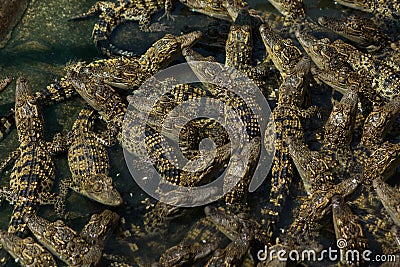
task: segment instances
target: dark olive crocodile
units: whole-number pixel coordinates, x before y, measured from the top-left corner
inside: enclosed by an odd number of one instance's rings
[[[118,214],[107,209],[105,209],[102,213],[98,214],[93,214],[82,230],[80,234],[82,238],[83,238],[90,243],[98,243],[96,242],[104,243],[109,236],[110,236],[117,225],[120,218]]]
[[[347,92],[340,102],[334,106],[332,113],[325,126],[325,137],[323,146],[321,151],[310,151],[306,144],[292,138],[289,143],[289,151],[304,182],[310,194],[300,208],[299,214],[289,228],[281,237],[282,244],[292,247],[301,246],[308,240],[316,239],[315,230],[321,227],[322,220],[331,212],[332,204],[335,212],[342,212],[335,209],[344,200],[351,199],[351,207],[359,213],[365,211],[365,204],[360,202],[370,183],[376,179],[386,178],[399,163],[399,145],[384,142],[380,135],[385,135],[390,127],[391,123],[384,123],[385,120],[392,120],[392,112],[387,110],[385,116],[382,112],[379,123],[367,123],[363,132],[365,136],[369,136],[373,140],[380,140],[375,142],[362,142],[355,147],[351,147],[352,126],[355,120],[357,101],[357,94],[354,88]],[[361,221],[355,222],[349,214],[345,216],[347,224],[341,226],[341,234],[337,233],[338,239],[345,228],[349,230],[347,241],[358,250],[366,249],[366,241],[363,232],[370,232],[369,225]],[[345,223],[344,219],[337,221],[339,213],[335,213],[335,223]],[[370,117],[377,117],[374,112]],[[376,233],[371,232],[374,236]]]
[[[271,190],[269,200],[266,207],[262,208],[262,213],[265,217],[264,222],[267,226],[270,236],[274,232],[279,219],[280,212],[282,211],[285,200],[289,193],[289,187],[294,175],[294,166],[289,154],[288,145],[289,138],[296,138],[303,139],[303,134],[302,119],[307,118],[318,112],[314,106],[304,110],[302,107],[306,93],[307,79],[310,61],[308,57],[305,57],[297,63],[297,65],[285,79],[279,89],[279,93],[278,106],[274,109],[272,114],[275,122],[275,153],[273,162],[271,184]],[[269,140],[266,135],[265,140]],[[265,145],[268,146],[267,142]]]
[[[40,243],[48,249],[62,261],[69,265],[76,266],[94,266],[100,261],[102,254],[103,246],[103,242],[90,242],[81,236],[62,221],[58,220],[54,222],[51,222],[34,214],[29,216],[25,216],[24,220],[32,233]]]
[[[92,130],[96,114],[94,110],[89,107],[85,107],[80,112],[72,127],[72,131],[68,138],[70,142],[68,150],[68,162],[72,175],[71,179],[63,179],[60,183],[60,191],[64,195],[69,188],[91,199],[106,205],[115,206],[122,204],[122,197],[115,187],[112,178],[108,176],[110,166],[108,153],[105,145],[110,145],[110,141]],[[59,206],[60,212],[63,208]]]
[[[335,233],[337,240],[346,240],[346,245],[339,248],[341,251],[342,255],[348,255],[349,251],[358,251],[358,253],[362,253],[368,249],[368,244],[366,236],[361,224],[360,223],[361,218],[353,213],[348,205],[342,197],[338,196],[334,196],[332,199],[332,210]],[[361,264],[365,263],[362,257],[353,259],[350,257],[343,257],[340,261],[344,264],[354,265]]]
[[[320,40],[314,37],[310,34],[306,32],[296,32],[296,36],[302,45],[319,69],[327,71],[334,74],[328,74],[332,77],[339,77],[338,81],[334,83],[333,79],[326,79],[328,84],[332,84],[337,89],[344,88],[351,83],[358,83],[361,91],[374,102],[376,96],[379,96],[381,99],[388,100],[392,99],[400,93],[398,86],[400,79],[397,69],[391,66],[369,54],[361,52],[351,45],[344,42],[339,39],[331,42],[326,38]],[[324,80],[324,75],[318,76]]]
[[[301,0],[269,0],[269,1],[281,14],[285,16],[285,21],[289,23],[297,22],[303,20],[306,16],[303,1]]]
[[[391,1],[369,0],[338,0],[337,2],[342,5],[344,5],[352,8],[371,13],[380,18],[392,20],[397,21],[400,19],[400,3],[396,0]]]
[[[50,193],[55,175],[55,167],[50,153],[59,153],[66,149],[66,144],[62,142],[63,138],[59,135],[55,136],[54,145],[44,140],[43,118],[35,97],[31,90],[27,81],[21,77],[16,81],[16,93],[15,116],[20,146],[5,159],[1,165],[2,169],[11,161],[15,160],[10,179],[10,189],[2,188],[2,194],[15,204],[8,231],[23,237],[27,232],[26,226],[23,220],[23,215],[35,213],[39,203],[50,201],[51,193]]]
[[[131,57],[135,55],[134,52],[122,50],[113,45],[110,40],[112,32],[116,26],[125,21],[134,20],[138,20],[140,29],[147,32],[152,31],[160,31],[165,29],[165,26],[159,23],[150,24],[150,20],[152,15],[164,7],[166,12],[164,14],[160,19],[165,16],[168,19],[174,18],[170,14],[172,6],[172,0],[119,0],[115,2],[107,1],[97,1],[88,11],[73,18],[73,20],[83,19],[100,13],[98,21],[93,28],[92,37],[97,47],[104,53],[109,56],[120,55]]]
[[[4,249],[17,261],[23,266],[40,267],[40,266],[57,267],[57,265],[53,257],[50,252],[45,249],[40,245],[33,240],[33,238],[29,237],[23,239],[15,235],[2,230],[0,230],[0,242]]]
[[[159,260],[159,264],[162,266],[179,266],[187,264],[193,264],[209,255],[218,248],[219,243],[223,240],[223,236],[217,229],[215,225],[211,222],[209,218],[205,217],[196,222],[189,230],[185,237],[179,244],[169,248],[162,254]]]
[[[378,50],[388,45],[389,40],[389,36],[382,32],[381,28],[373,21],[370,19],[362,17],[356,15],[353,15],[342,18],[336,18],[323,16],[318,18],[318,22],[323,26],[343,36],[361,46],[368,49],[370,51]]]
[[[295,45],[291,39],[284,39],[273,29],[267,25],[264,24],[260,26],[260,33],[267,51],[269,57],[279,71],[282,77],[284,78],[295,70],[296,63],[303,57],[302,53],[299,48],[295,46]]]

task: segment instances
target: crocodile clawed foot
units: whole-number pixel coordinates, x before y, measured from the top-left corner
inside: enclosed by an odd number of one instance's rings
[[[160,23],[156,22],[147,27],[141,28],[142,31],[149,32],[160,32],[165,31],[170,28],[166,25],[164,23]]]
[[[159,21],[165,17],[167,20],[171,20],[174,21],[176,16],[177,15],[171,15],[170,11],[165,11],[164,14],[157,20]]]

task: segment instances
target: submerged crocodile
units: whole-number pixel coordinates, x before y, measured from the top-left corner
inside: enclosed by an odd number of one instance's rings
[[[102,59],[91,62],[87,64],[82,62],[67,64],[66,68],[67,72],[72,69],[82,69],[82,72],[86,72],[92,79],[93,75],[98,80],[111,86],[124,89],[134,90],[150,77],[166,66],[179,55],[182,48],[194,44],[201,36],[201,32],[193,32],[179,36],[168,34],[156,42],[141,56],[131,58],[121,57],[113,59]],[[60,102],[71,98],[77,95],[77,92],[69,80],[68,74],[57,82],[47,86],[45,90],[40,91],[35,94],[37,101],[42,105],[48,105],[54,102]],[[13,109],[7,115],[0,117],[0,140],[3,139],[15,123]]]
[[[100,244],[90,244],[75,231],[66,225],[60,220],[53,222],[48,221],[35,215],[32,215],[24,218],[30,230],[38,240],[44,246],[60,259],[69,265],[79,266],[88,266],[97,264],[100,260],[102,254],[102,250]]]
[[[80,112],[72,127],[71,135],[69,136],[70,142],[68,152],[68,162],[72,175],[71,179],[63,179],[60,184],[60,192],[66,193],[68,187],[81,194],[89,198],[106,205],[117,206],[122,204],[122,198],[113,183],[112,178],[108,176],[109,170],[109,159],[107,150],[103,143],[110,145],[109,141],[92,130],[93,124],[95,117],[95,111],[89,107],[85,107]],[[64,209],[60,207],[58,209]]]
[[[15,235],[2,230],[0,230],[0,242],[4,249],[17,261],[23,266],[27,266],[38,267],[43,266],[54,267],[58,267],[53,257],[50,252],[45,249],[40,245],[33,240],[33,238],[29,237],[23,239]]]
[[[88,11],[71,19],[74,20],[83,19],[100,13],[98,21],[93,28],[92,37],[97,47],[104,53],[109,56],[120,55],[131,57],[135,55],[134,52],[126,51],[118,48],[110,42],[112,32],[116,26],[125,21],[134,20],[138,20],[140,29],[147,32],[152,31],[160,31],[165,29],[166,27],[159,23],[154,23],[150,25],[150,20],[152,15],[164,7],[165,11],[164,15],[159,18],[165,17],[169,19],[175,18],[169,14],[173,5],[171,0],[118,0],[117,2],[105,1],[96,2]]]
[[[368,0],[338,0],[337,2],[342,5],[346,6],[363,11],[368,12],[373,14],[379,18],[397,21],[400,19],[400,3],[396,0],[390,1]]]
[[[388,130],[390,123],[383,122],[392,119],[391,110],[381,117],[382,123],[373,123],[364,125],[363,138],[369,136],[373,140],[381,140],[375,143],[362,142],[356,147],[351,147],[352,135],[352,125],[354,125],[358,95],[354,88],[344,96],[340,102],[334,106],[332,113],[325,126],[325,134],[324,143],[321,151],[312,151],[303,143],[295,139],[289,140],[289,150],[308,192],[310,194],[302,205],[296,218],[289,228],[280,238],[281,243],[289,247],[301,247],[308,240],[316,239],[315,231],[320,228],[324,218],[330,213],[333,204],[334,218],[337,238],[345,238],[349,245],[358,250],[363,250],[368,246],[363,233],[372,230],[364,227],[365,224],[352,215],[347,207],[343,207],[343,200],[351,199],[352,209],[356,209],[357,213],[365,209],[365,205],[359,199],[368,188],[365,184],[372,181],[378,177],[387,177],[392,169],[399,164],[399,146],[384,142],[382,137]],[[367,121],[371,120],[377,114],[371,114]],[[348,231],[347,235],[344,231]]]
[[[49,202],[51,199],[51,190],[55,176],[55,167],[50,153],[59,153],[66,149],[66,145],[60,135],[57,135],[52,143],[46,142],[44,138],[43,119],[35,97],[32,92],[26,80],[22,77],[17,80],[16,91],[16,102],[15,107],[17,131],[20,144],[19,148],[13,152],[5,159],[1,165],[2,170],[9,163],[15,159],[15,163],[11,173],[9,189],[5,188],[2,189],[2,196],[7,198],[15,204],[8,231],[22,237],[27,233],[26,225],[23,221],[24,214],[32,214],[36,212],[38,205],[43,202]]]

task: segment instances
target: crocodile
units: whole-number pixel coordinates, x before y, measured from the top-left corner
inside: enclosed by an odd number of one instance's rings
[[[314,106],[306,109],[302,107],[306,93],[307,77],[309,70],[310,59],[304,56],[297,64],[294,70],[284,80],[279,89],[279,93],[278,104],[272,113],[275,124],[275,153],[273,161],[271,184],[271,189],[269,201],[265,207],[263,207],[261,212],[264,216],[263,221],[267,226],[269,236],[273,235],[279,219],[280,212],[282,211],[285,200],[289,193],[289,186],[294,175],[294,166],[289,154],[288,145],[288,138],[292,137],[303,139],[303,134],[302,119],[307,118],[318,113],[318,109]],[[268,140],[267,135],[264,140]],[[264,146],[268,146],[267,142]]]
[[[103,144],[110,145],[110,141],[101,136],[92,130],[96,112],[89,107],[85,107],[80,112],[72,127],[71,133],[68,137],[70,141],[68,152],[68,162],[72,175],[71,179],[63,179],[60,183],[60,192],[66,193],[69,188],[89,198],[105,205],[116,206],[122,204],[122,197],[113,184],[112,178],[108,176],[109,170],[109,159],[107,150]],[[61,202],[59,209],[63,210]]]
[[[54,103],[63,101],[75,97],[76,93],[72,86],[64,79],[66,78],[62,78],[58,81],[49,85],[44,89],[40,91],[34,93],[35,101],[42,106],[46,106]],[[5,115],[0,117],[0,140],[4,139],[11,130],[15,123],[15,112],[13,108]]]
[[[23,219],[24,214],[31,214],[35,213],[39,204],[53,201],[55,200],[50,192],[55,176],[55,167],[50,153],[56,154],[66,149],[66,144],[61,135],[55,136],[53,143],[45,141],[44,137],[43,118],[35,98],[29,86],[28,82],[25,78],[21,77],[16,80],[16,92],[15,117],[20,146],[5,159],[0,166],[4,167],[12,161],[15,161],[10,178],[10,188],[2,188],[2,195],[14,203],[14,207],[8,231],[22,237],[27,234],[27,229]]]
[[[31,214],[27,216],[24,216],[24,220],[32,233],[41,244],[52,252],[52,254],[56,256],[68,265],[79,266],[95,266],[101,259],[103,246],[102,242],[98,242],[90,243],[82,237],[75,231],[66,225],[63,221],[59,220],[51,222],[35,214]]]
[[[345,240],[346,247],[345,245],[338,248],[341,250],[341,255],[350,255],[348,251],[358,251],[360,256],[368,248],[368,244],[366,236],[361,224],[360,223],[360,218],[351,211],[351,209],[342,197],[336,195],[332,199],[332,211],[335,233],[337,240]],[[357,265],[365,263],[362,257],[355,257],[354,258],[350,257],[343,257],[340,259],[341,263],[351,265]]]
[[[333,74],[327,75],[333,77],[339,77],[338,82],[332,82],[333,78],[326,78],[322,75],[318,75],[324,82],[326,79],[328,84],[333,84],[334,88],[340,90],[346,87],[345,85],[353,82],[362,85],[361,91],[364,92],[365,96],[371,98],[371,101],[375,101],[377,96],[387,101],[396,97],[399,93],[398,85],[399,83],[398,71],[391,66],[377,59],[371,55],[361,52],[354,47],[340,40],[336,40],[331,43],[328,38],[320,39],[316,39],[308,33],[297,31],[296,36],[303,47],[310,56],[319,69],[325,70]],[[355,76],[348,79],[347,76]]]
[[[292,23],[293,21],[298,22],[302,20],[306,17],[303,1],[301,0],[269,0],[269,1],[281,14],[285,16],[285,19],[286,23]]]
[[[373,14],[377,17],[382,19],[398,21],[400,18],[400,3],[396,0],[391,1],[367,0],[338,0],[337,2],[342,5]]]
[[[187,264],[192,264],[205,258],[218,248],[224,237],[217,229],[215,225],[210,220],[208,217],[204,217],[195,223],[190,229],[182,241],[178,244],[169,248],[165,251],[164,251],[159,260],[159,264],[162,266],[179,266]]]
[[[398,69],[394,68],[383,61],[379,60],[368,54],[362,52],[358,50],[353,46],[342,41],[338,39],[333,42],[332,46],[336,48],[338,52],[346,57],[346,62],[351,66],[353,70],[357,72],[361,75],[370,75],[372,78],[372,88],[379,94],[383,97],[387,99],[392,99],[396,96],[400,94],[398,86],[400,82],[400,74],[398,74]]]
[[[318,17],[319,24],[340,35],[345,37],[355,43],[356,46],[367,51],[372,54],[378,59],[383,60],[392,67],[398,68],[400,60],[398,52],[399,41],[392,37],[390,37],[385,32],[390,33],[389,29],[383,30],[384,26],[370,18],[364,18],[356,15],[352,15],[344,18]]]
[[[71,18],[71,20],[78,20],[93,16],[100,13],[98,21],[94,26],[92,33],[92,37],[97,47],[105,54],[109,56],[119,55],[128,57],[132,57],[136,53],[118,48],[110,41],[111,34],[116,27],[122,22],[135,20],[139,21],[139,29],[146,32],[158,31],[162,31],[166,29],[166,26],[159,23],[154,23],[150,25],[150,20],[152,15],[164,7],[165,11],[164,15],[159,18],[165,17],[168,19],[174,19],[174,16],[171,16],[170,12],[172,8],[172,0],[118,0],[117,2],[105,1],[98,1],[86,12]]]
[[[38,267],[42,266],[57,267],[57,265],[53,257],[50,252],[45,249],[40,245],[33,240],[33,238],[29,237],[23,239],[17,236],[6,231],[0,230],[0,242],[5,250],[17,261],[23,266],[27,266]]]
[[[375,51],[380,49],[388,45],[389,40],[389,36],[382,32],[381,28],[375,22],[368,18],[361,17],[357,15],[353,15],[342,18],[336,18],[323,16],[318,18],[318,23],[323,26],[341,35],[354,42],[358,45],[365,48],[369,51]]]
[[[297,63],[303,56],[303,55],[299,48],[296,47],[291,39],[284,39],[270,27],[265,24],[261,25],[259,30],[269,57],[279,71],[283,79],[294,71]]]
[[[104,243],[109,236],[111,235],[113,230],[116,226],[120,218],[118,214],[107,209],[102,212],[103,213],[97,214],[93,214],[80,233],[80,236],[87,241],[92,243],[97,242]]]
[[[377,193],[377,194],[385,208],[396,225],[400,227],[400,208],[399,197],[398,197],[400,192],[397,188],[393,188],[391,187],[383,181],[379,179],[374,179],[373,182],[373,186]]]

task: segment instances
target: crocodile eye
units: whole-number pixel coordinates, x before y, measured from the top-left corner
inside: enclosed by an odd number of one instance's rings
[[[93,185],[93,191],[98,192],[100,192],[102,189],[101,183],[96,183],[94,184]]]
[[[273,49],[275,52],[279,52],[281,50],[280,45],[276,44],[278,45],[274,45],[273,48]]]
[[[312,48],[314,51],[318,51],[319,49],[320,48],[316,45],[313,45]]]

